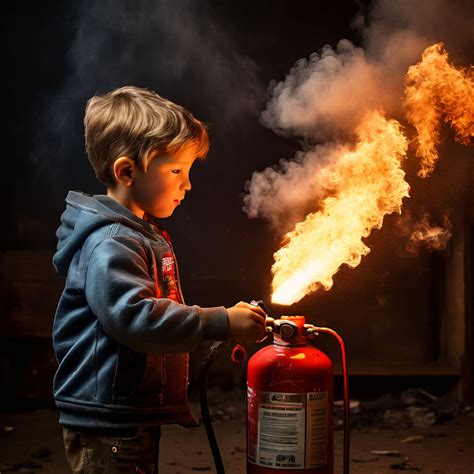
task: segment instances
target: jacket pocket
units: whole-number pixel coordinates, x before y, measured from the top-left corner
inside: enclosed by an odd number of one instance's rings
[[[113,402],[120,402],[130,404],[131,400],[136,396],[137,389],[145,371],[146,363],[146,354],[142,354],[134,351],[124,346],[119,345],[118,349],[118,353],[116,358],[112,398]]]
[[[140,400],[158,401],[160,405],[163,403],[163,389],[165,381],[165,376],[164,359],[162,355],[158,355],[146,354],[146,364],[142,379],[141,380],[138,387],[137,394]]]
[[[162,356],[139,353],[123,346],[120,346],[116,364],[113,391],[113,398],[114,402],[120,402],[129,405],[143,406],[144,402],[150,401],[157,402],[161,402],[163,387],[163,361]]]

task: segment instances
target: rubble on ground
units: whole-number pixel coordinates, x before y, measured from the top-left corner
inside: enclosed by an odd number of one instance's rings
[[[469,411],[470,407],[463,408],[460,401],[449,395],[438,397],[419,387],[418,389],[410,389],[398,394],[388,393],[374,400],[365,401],[351,400],[350,404],[351,420],[351,428],[358,428],[372,426],[395,429],[414,428],[425,429],[430,427],[455,418],[463,411]],[[336,401],[334,405],[334,424],[336,429],[343,429],[344,410],[342,401]],[[413,440],[409,440],[405,443],[417,442]]]

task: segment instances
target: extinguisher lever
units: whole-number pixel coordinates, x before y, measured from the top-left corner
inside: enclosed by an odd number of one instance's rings
[[[263,300],[257,300],[259,301],[252,300],[251,304],[259,307],[264,311],[266,315],[272,318],[274,318],[274,317],[271,311],[268,307],[264,302]]]
[[[270,334],[276,332],[276,322],[270,310],[262,300],[257,301],[253,300],[249,303],[253,306],[260,307],[264,312],[266,316],[265,327],[266,325],[266,335],[261,339],[255,342],[259,343],[264,341],[268,338]]]

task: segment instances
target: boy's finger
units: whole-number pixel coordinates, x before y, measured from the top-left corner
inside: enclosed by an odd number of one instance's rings
[[[261,307],[250,304],[249,303],[249,308],[253,311],[264,317],[266,317],[266,313],[265,312]]]
[[[241,301],[234,306],[239,307],[251,310],[253,313],[257,313],[260,316],[264,317],[267,315],[266,314],[260,307],[246,302]]]
[[[254,314],[257,314],[260,319],[265,319],[266,317],[266,315],[264,311],[260,308],[251,307],[248,309],[251,309]]]

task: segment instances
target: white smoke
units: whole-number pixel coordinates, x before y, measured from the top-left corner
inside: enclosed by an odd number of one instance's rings
[[[401,91],[400,69],[406,71],[406,62],[399,57],[391,56],[387,62],[369,60],[362,48],[354,46],[349,40],[341,40],[335,50],[329,45],[323,47],[320,54],[314,53],[307,59],[301,59],[292,67],[284,80],[278,83],[271,82],[269,90],[272,96],[261,116],[261,123],[279,133],[299,136],[311,141],[324,141],[340,137],[342,133],[350,133],[358,124],[367,111],[380,107],[392,114],[398,112],[400,101],[396,92],[399,87]],[[413,48],[413,38],[403,37],[406,47],[419,53],[423,50],[423,46]]]
[[[267,168],[261,172],[255,172],[251,180],[247,183],[249,195],[244,198],[247,206],[246,211],[250,217],[262,217],[273,223],[277,229],[292,227],[314,209],[314,204],[308,208],[308,202],[314,203],[326,196],[328,191],[324,186],[325,180],[321,180],[321,173],[327,169],[326,164],[333,162],[333,156],[340,156],[337,152],[338,147],[333,144],[317,146],[307,152],[298,152],[292,160],[281,159],[278,166]]]

